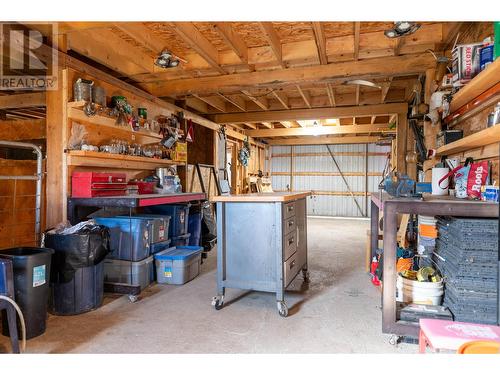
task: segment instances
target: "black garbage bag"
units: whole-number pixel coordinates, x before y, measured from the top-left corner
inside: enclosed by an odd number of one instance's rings
[[[71,282],[77,269],[92,266],[101,262],[110,251],[109,236],[109,229],[101,225],[87,225],[77,232],[72,234],[57,234],[45,233],[45,246],[54,249],[55,252],[52,257],[51,278],[51,282],[60,283]]]
[[[212,211],[212,207],[210,202],[207,201],[202,203],[201,207],[202,217],[202,225],[201,229],[202,245],[206,251],[210,251],[216,242],[217,234],[217,229],[215,217]]]

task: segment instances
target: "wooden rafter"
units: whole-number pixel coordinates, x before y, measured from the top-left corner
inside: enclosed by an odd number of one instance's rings
[[[319,126],[311,127],[289,128],[260,129],[256,130],[250,130],[246,131],[246,135],[257,138],[292,136],[303,136],[314,135],[312,136],[325,135],[352,134],[375,132],[380,132],[395,133],[395,130],[389,129],[388,124],[379,124],[375,125],[355,125],[333,126]]]
[[[46,97],[45,92],[37,92],[33,93],[29,93],[6,95],[0,96],[0,109],[7,109],[37,107],[41,106],[45,106],[46,102]]]
[[[396,56],[400,55],[400,53],[401,49],[404,44],[405,40],[403,39],[405,38],[404,36],[402,37],[396,38],[394,47],[394,51],[393,52],[394,56]]]
[[[251,129],[257,129],[257,126],[254,124],[248,123],[244,123],[244,125]]]
[[[222,112],[226,112],[226,105],[225,101],[218,97],[213,96],[211,97],[202,97],[195,94],[192,95],[213,107]]]
[[[312,108],[311,104],[311,100],[310,95],[306,92],[303,91],[299,85],[296,86],[296,87],[302,98],[305,104],[308,108]]]
[[[244,90],[240,91],[245,95],[252,101],[256,104],[262,109],[264,110],[268,110],[269,109],[269,105],[266,97],[262,96],[262,97],[255,96],[250,93],[249,91]]]
[[[371,116],[371,121],[370,122],[371,124],[375,124],[377,116]]]
[[[356,105],[359,105],[360,103],[360,85],[356,85],[356,90],[355,95],[356,101]]]
[[[225,71],[219,64],[219,58],[217,49],[209,42],[191,22],[176,22],[174,23],[170,23],[170,27],[192,48],[201,56],[205,59],[210,66],[220,73],[225,75]]]
[[[272,93],[275,97],[281,104],[285,109],[290,109],[290,107],[288,103],[288,99],[284,93],[274,90]]]
[[[306,120],[337,118],[346,118],[356,116],[389,115],[396,113],[407,113],[407,103],[392,103],[390,104],[383,104],[356,106],[338,106],[334,108],[292,109],[294,110],[269,111],[238,113],[219,114],[213,116],[213,121],[220,124],[231,123],[260,122]]]
[[[218,93],[219,96],[236,107],[243,111],[246,111],[246,107],[245,100],[242,98],[238,96],[231,96],[220,93]]]
[[[212,25],[214,29],[221,37],[224,41],[233,51],[243,63],[248,64],[248,50],[246,45],[242,38],[237,34],[229,22],[217,22]]]
[[[154,94],[159,96],[180,95],[188,94],[192,92],[212,92],[230,90],[243,90],[254,87],[265,88],[282,87],[287,85],[316,82],[331,83],[342,83],[348,75],[350,79],[363,78],[377,78],[390,76],[403,76],[423,73],[429,68],[435,67],[435,59],[430,53],[376,58],[312,66],[245,73],[238,73],[229,75],[172,80],[153,84],[152,90]]]
[[[326,50],[326,40],[325,35],[323,30],[323,26],[321,22],[312,22],[312,26],[315,38],[315,41],[319,58],[320,64],[325,65],[328,63],[327,55]]]
[[[270,46],[276,60],[281,67],[284,68],[286,67],[283,61],[282,54],[282,48],[280,40],[278,35],[271,22],[259,22],[260,28],[269,45]]]
[[[360,30],[360,22],[354,22],[354,60],[358,60],[359,58],[359,50]]]
[[[288,128],[294,127],[293,126],[293,125],[291,121],[281,121],[280,123],[283,127]]]
[[[385,103],[386,98],[390,88],[393,79],[391,76],[387,81],[382,84],[381,91],[381,104]]]
[[[375,136],[354,136],[340,137],[342,136],[329,137],[325,136],[321,137],[311,136],[304,137],[285,139],[271,139],[267,141],[268,144],[273,145],[313,145],[336,144],[358,144],[375,143],[380,138]]]
[[[155,54],[159,54],[166,47],[166,43],[162,40],[154,35],[150,29],[142,23],[136,22],[121,22],[113,24],[115,27],[124,33]]]
[[[272,129],[273,128],[273,124],[269,122],[262,122],[261,125],[262,125],[266,128],[268,129]]]
[[[331,106],[334,107],[336,106],[335,93],[333,88],[331,84],[327,83],[326,86],[328,98]]]

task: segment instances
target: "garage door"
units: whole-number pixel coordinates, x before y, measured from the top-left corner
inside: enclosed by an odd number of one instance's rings
[[[271,146],[271,166],[272,186],[275,191],[312,191],[313,195],[308,200],[308,215],[327,216],[356,217],[370,216],[369,193],[378,191],[378,187],[391,147],[385,146],[356,144],[350,145]],[[345,182],[344,177],[355,198],[353,199]]]

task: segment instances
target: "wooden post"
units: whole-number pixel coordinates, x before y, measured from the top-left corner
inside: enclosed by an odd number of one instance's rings
[[[407,117],[406,113],[398,113],[397,118],[397,132],[396,139],[397,143],[396,148],[396,168],[398,172],[402,173],[406,173],[406,162],[407,142],[408,126]]]
[[[368,168],[368,144],[365,144],[365,149],[364,156],[365,164],[364,183],[365,207],[365,217],[368,217]]]
[[[58,89],[54,91],[47,91],[46,97],[47,155],[46,201],[48,208],[46,211],[46,227],[50,228],[67,219],[67,203],[68,181],[66,159],[65,151],[68,137],[67,109],[68,95],[68,69],[59,69],[58,74]]]
[[[290,182],[289,191],[294,191],[293,185],[294,183],[293,179],[294,169],[294,146],[290,146],[291,153],[290,154]]]

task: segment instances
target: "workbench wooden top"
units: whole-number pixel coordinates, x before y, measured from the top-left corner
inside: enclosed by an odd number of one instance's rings
[[[307,197],[312,193],[308,192],[274,192],[272,193],[257,193],[245,194],[217,196],[213,197],[211,200],[215,202],[288,202]]]

